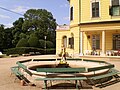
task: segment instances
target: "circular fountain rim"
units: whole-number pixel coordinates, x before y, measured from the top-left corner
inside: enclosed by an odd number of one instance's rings
[[[97,73],[95,74],[100,74],[105,73],[110,69],[103,69],[95,72]],[[80,73],[86,76],[93,75],[94,75],[94,72],[82,72],[84,73]],[[35,66],[33,65],[28,64],[27,67],[30,71],[35,74],[40,74],[36,71],[31,70],[29,69],[31,66]],[[112,65],[105,62],[104,63],[104,64],[108,65]],[[31,63],[35,62],[33,59]],[[98,63],[96,62],[95,62],[93,63]],[[37,63],[39,62],[38,60]],[[48,61],[47,60],[47,62],[48,62]],[[77,60],[77,62],[78,62],[78,61]],[[89,63],[90,63],[90,62],[89,61]],[[43,64],[42,63],[42,65],[43,65]],[[30,65],[30,66],[29,67],[29,65]],[[95,66],[95,68],[96,68],[96,67]]]

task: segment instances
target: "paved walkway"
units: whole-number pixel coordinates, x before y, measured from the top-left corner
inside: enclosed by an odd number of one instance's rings
[[[37,87],[31,86],[21,86],[19,81],[15,82],[14,81],[15,77],[13,75],[11,76],[10,66],[11,67],[16,65],[16,61],[28,59],[41,58],[56,58],[56,56],[54,55],[49,55],[43,56],[45,55],[41,55],[39,56],[31,56],[23,57],[23,56],[11,58],[0,58],[0,90],[42,90],[38,85]],[[104,60],[103,59],[113,64],[115,64],[115,68],[118,70],[120,70],[120,60],[118,57],[117,59],[113,58],[104,58],[96,57],[94,58],[92,56],[91,59],[99,59],[100,61],[100,59]],[[84,90],[120,90],[120,82],[118,82],[114,84],[101,89],[100,88],[92,87],[92,89],[81,89]],[[83,58],[89,58],[91,57],[80,57]],[[66,90],[64,89],[58,89],[61,90]],[[58,90],[57,88],[56,90]],[[68,88],[67,90],[69,90]]]

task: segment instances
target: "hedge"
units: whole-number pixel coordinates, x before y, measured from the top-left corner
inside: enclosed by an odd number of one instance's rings
[[[46,51],[44,51],[46,55],[47,54],[55,54],[56,53],[56,49],[46,49]]]
[[[7,55],[14,54],[20,54],[18,55],[27,54],[31,52],[35,52],[33,53],[37,54],[39,53],[43,55],[46,54],[55,54],[55,51],[57,50],[53,49],[45,49],[47,50],[44,49],[31,47],[19,47],[15,48],[12,48],[4,50]]]

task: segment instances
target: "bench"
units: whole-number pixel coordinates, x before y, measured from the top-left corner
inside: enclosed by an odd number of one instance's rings
[[[27,73],[31,76],[34,75],[26,68],[28,67],[18,61],[16,64],[18,64],[19,68],[21,68]]]
[[[17,66],[13,66],[15,67],[11,67],[11,72],[12,70],[11,76],[12,74],[12,73],[16,75],[17,78],[15,78],[15,81],[18,77],[19,80],[22,80],[20,76],[23,74],[20,72],[19,71],[19,67]]]
[[[28,59],[28,60],[19,61],[19,63],[23,63],[32,61],[32,59]]]
[[[18,57],[20,55],[18,54],[13,54],[8,56],[12,57]]]
[[[14,66],[16,67],[11,67],[12,74],[13,72],[19,80],[22,80],[27,84],[31,83],[30,82],[19,70],[19,66]],[[16,81],[16,78],[15,79]]]
[[[114,64],[109,64],[107,65],[98,67],[88,68],[88,70],[86,71],[91,72],[93,71],[95,75],[95,71],[97,71],[105,69],[109,69],[114,68]]]
[[[111,76],[116,78],[120,77],[116,74],[120,74],[120,72],[118,70],[114,69],[113,70],[114,66],[113,64],[108,64],[108,63],[104,66],[97,67],[91,68],[87,68],[83,67],[79,68],[37,68],[36,71],[39,72],[44,72],[46,73],[46,77],[44,78],[38,78],[34,79],[38,81],[41,80],[43,80],[44,81],[45,89],[47,89],[47,81],[62,80],[75,80],[76,88],[78,88],[78,83],[77,83],[79,79],[79,83],[82,80],[88,80],[92,81],[93,84],[94,82],[94,80],[98,80],[103,79],[108,77],[112,77]],[[19,66],[12,67],[11,70],[20,80],[24,80],[25,82],[30,83],[30,82],[19,70],[19,68],[21,68],[27,73],[31,76],[34,74],[32,73],[31,73],[23,63],[24,63],[24,61],[18,61],[16,64]],[[77,73],[82,73],[85,72],[94,72],[94,76],[86,76],[88,77],[84,76],[78,76]],[[69,76],[67,77],[63,75],[63,77],[58,76],[56,75],[51,77],[51,73],[54,74],[54,73],[59,74],[72,74],[72,76]],[[104,69],[108,69],[108,71],[103,74],[101,74],[97,75],[96,72],[97,71],[102,70]],[[26,60],[25,62],[29,61],[28,62],[32,60]],[[55,60],[57,59],[50,59],[54,61]],[[48,59],[45,59],[42,61],[46,60],[50,60]],[[101,62],[99,63],[101,63],[105,62],[103,61]],[[34,60],[37,61],[37,60],[38,59]],[[96,60],[95,62],[97,62]],[[39,62],[39,59],[38,60]],[[102,85],[102,82],[101,83]]]
[[[26,68],[28,67],[18,61],[16,64],[18,64],[18,67],[23,69],[25,72],[31,76],[33,75],[32,72],[31,72]],[[28,85],[34,85],[21,73],[18,69],[17,74],[18,72],[19,76],[21,79],[22,80]],[[16,73],[15,72],[15,74],[16,74]],[[19,75],[19,73],[20,73],[20,74]]]
[[[108,73],[97,76],[95,76],[89,78],[95,80],[105,78],[111,76],[113,76],[117,74],[120,74],[120,72],[119,71],[115,69],[111,69]]]
[[[56,59],[34,59],[31,61],[56,61]]]
[[[37,68],[36,71],[39,72],[53,73],[72,73],[70,72],[74,73],[85,72],[86,71],[85,67],[80,67],[82,68]]]
[[[30,56],[32,54],[21,54],[24,56]]]
[[[87,70],[83,67],[79,68],[38,68],[36,69],[38,73],[39,72],[46,72],[46,77],[44,78],[38,78],[34,79],[38,81],[40,80],[43,80],[44,82],[44,88],[47,89],[47,81],[61,80],[75,80],[76,88],[77,89],[78,89],[78,85],[77,81],[80,80],[78,81],[82,80],[86,80],[88,79],[84,76],[76,76],[75,73],[85,72]],[[52,73],[56,73],[59,74],[57,73],[62,74],[72,74],[72,76],[69,76],[67,77],[63,75],[62,77],[58,76],[54,76],[50,77],[51,72]]]
[[[78,89],[78,85],[77,81],[80,80],[87,80],[87,78],[85,77],[70,77],[68,78],[38,78],[34,79],[38,81],[40,80],[43,80],[44,82],[44,88],[47,89],[47,83],[48,79],[49,81],[53,80],[51,81],[56,80],[75,80],[76,88],[77,89]]]
[[[77,58],[67,58],[67,60],[71,60],[80,61],[83,59]]]
[[[90,62],[102,63],[107,63],[105,61],[95,60],[93,60],[83,59],[83,61]]]
[[[116,78],[117,81],[119,78],[118,74],[120,74],[120,72],[118,70],[114,69],[110,69],[108,73],[107,71],[107,73],[96,76],[88,77],[88,78],[94,86],[95,84],[94,80],[95,81],[96,80],[100,80],[110,77],[112,77]],[[98,82],[102,85],[103,82],[102,81]]]
[[[68,58],[65,60],[72,61],[72,60],[75,61],[82,61],[82,59],[78,58]],[[57,58],[57,60],[61,60],[61,58]]]

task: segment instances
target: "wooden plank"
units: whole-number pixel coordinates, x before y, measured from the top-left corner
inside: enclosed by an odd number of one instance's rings
[[[24,72],[27,72],[31,77],[33,75],[32,72],[31,72],[26,68],[28,67],[23,64],[19,62],[17,62],[18,66],[23,69],[26,71]]]
[[[29,62],[33,59],[27,59],[29,60],[18,61],[21,63]]]
[[[18,64],[18,66],[24,69],[28,69],[26,68],[28,67],[18,61],[16,64]]]
[[[87,78],[85,77],[73,77],[69,78],[37,78],[34,80],[87,80]]]
[[[95,80],[104,78],[116,75],[116,74],[120,74],[120,72],[118,70],[112,69],[108,72],[108,73],[97,76],[91,77],[88,79],[94,79]]]
[[[13,73],[16,75],[20,75],[16,72],[18,71],[18,66],[14,66],[16,67],[11,67],[12,74]]]
[[[31,61],[56,61],[56,59],[34,59]]]
[[[14,66],[16,67],[11,67],[11,71],[16,75],[19,75],[17,76],[24,75],[18,70],[18,66]]]
[[[83,59],[83,60],[83,61],[92,62],[104,63],[107,63],[104,61],[95,60]]]
[[[109,65],[103,66],[98,67],[88,68],[88,72],[96,71],[105,69],[109,69],[114,67],[114,64]]]
[[[67,58],[67,60],[71,60],[80,61],[83,59],[77,58]]]
[[[80,72],[85,72],[87,70],[83,67],[79,68],[37,68],[36,71],[39,72],[43,72],[56,73],[64,73],[73,72],[71,73],[75,72],[73,73],[77,72],[75,73]]]

